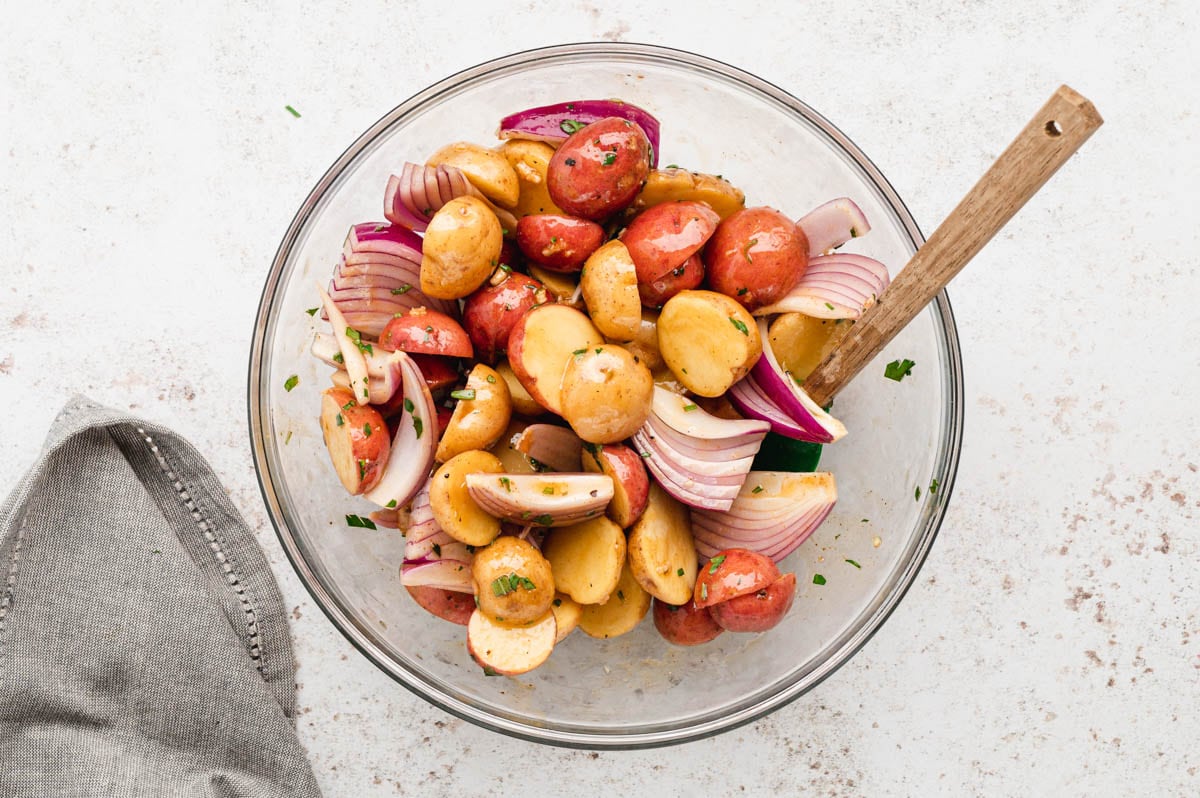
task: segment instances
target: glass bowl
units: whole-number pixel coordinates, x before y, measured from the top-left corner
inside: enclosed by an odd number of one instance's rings
[[[846,246],[898,269],[924,240],[914,221],[883,175],[845,135],[812,109],[777,87],[728,65],[681,51],[635,44],[591,43],[544,48],[500,58],[449,77],[402,103],[358,138],[332,165],[302,204],[284,237],[267,277],[255,325],[249,372],[249,411],[252,445],[263,496],[284,549],[315,601],[355,646],[403,686],[458,717],[506,734],[544,743],[586,748],[635,748],[675,743],[714,735],[761,717],[812,689],[852,656],[884,622],[913,581],[937,533],[954,480],[962,428],[962,378],[958,343],[948,299],[942,293],[837,399],[834,411],[851,433],[824,453],[820,467],[837,475],[840,500],[823,527],[781,565],[799,576],[796,604],[780,626],[762,635],[726,634],[699,648],[679,648],[663,641],[648,618],[628,635],[601,642],[578,632],[561,642],[545,665],[521,677],[486,677],[466,652],[464,628],[428,615],[411,600],[397,578],[405,541],[397,532],[347,527],[345,515],[374,509],[364,500],[346,495],[333,472],[316,420],[329,369],[307,354],[314,331],[324,324],[304,312],[318,302],[313,284],[328,281],[350,224],[380,219],[387,176],[450,141],[493,142],[499,118],[514,110],[568,99],[618,97],[649,109],[662,122],[662,161],[722,175],[746,191],[749,205],[774,205],[796,218],[827,199],[849,195],[862,207],[874,229]],[[900,383],[884,379],[884,364],[901,357],[916,361],[912,375]],[[284,388],[291,374],[300,378],[293,391]]]

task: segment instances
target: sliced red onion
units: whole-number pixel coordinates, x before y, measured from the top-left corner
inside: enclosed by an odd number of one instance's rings
[[[441,533],[442,531],[433,514],[430,502],[430,481],[426,479],[425,483],[413,498],[410,513],[410,523],[405,533],[407,542],[418,542]]]
[[[384,214],[389,221],[417,232],[423,232],[434,214],[449,201],[460,196],[470,195],[483,198],[482,193],[471,184],[465,174],[459,168],[448,165],[426,166],[406,161],[399,176],[393,176],[389,179],[384,200]]]
[[[432,467],[439,435],[436,407],[424,377],[411,357],[397,350],[401,362],[404,399],[404,410],[391,446],[391,455],[376,486],[364,494],[365,498],[383,507],[400,507],[408,504],[427,481]]]
[[[643,129],[651,146],[651,168],[656,167],[658,162],[660,135],[660,122],[647,111],[637,106],[615,99],[599,100],[581,100],[532,108],[504,117],[500,123],[498,137],[502,139],[516,138],[542,141],[556,146],[581,127],[607,117],[620,117],[635,122]]]
[[[401,367],[402,361],[395,354],[368,344],[370,351],[362,353],[365,362],[368,379],[368,404],[385,404],[398,392],[402,390],[403,371]],[[350,388],[351,384],[348,374],[345,370],[344,355],[339,359],[341,351],[335,338],[322,334],[316,334],[310,352],[319,359],[340,370],[334,375],[334,382],[340,384],[339,375],[345,375],[345,387]]]
[[[607,475],[588,473],[568,473],[506,474],[477,473],[466,475],[466,484],[471,498],[486,512],[501,519],[520,524],[532,524],[544,527],[564,526],[602,514],[614,494],[613,479]]]
[[[530,425],[516,437],[516,449],[529,457],[557,472],[574,472],[580,470],[583,442],[571,429],[556,425],[539,423]]]
[[[473,593],[470,563],[448,559],[440,559],[405,563],[401,568],[401,583],[407,587],[434,587],[457,592]]]
[[[698,552],[702,557],[711,557],[725,548],[747,548],[779,561],[796,549],[825,519],[837,500],[836,482],[830,473],[751,472],[728,512],[714,512],[700,509],[692,511],[693,532]],[[764,505],[770,509],[760,510],[759,505]]]
[[[818,256],[830,252],[853,238],[861,237],[870,231],[870,226],[865,215],[856,203],[845,196],[828,202],[816,208],[796,222],[805,234],[809,244],[809,256]]]
[[[845,426],[827,413],[812,400],[792,376],[780,366],[771,345],[765,319],[759,318],[758,323],[764,352],[747,377],[735,384],[726,395],[739,411],[754,418],[770,422],[772,431],[793,439],[825,444],[835,442],[846,434]]]
[[[443,531],[420,540],[406,539],[404,558],[406,562],[444,559],[455,560],[469,563],[473,561],[473,552],[464,544]]]
[[[354,253],[363,253],[370,252],[388,254],[418,263],[422,261],[422,240],[420,236],[408,229],[399,225],[378,223],[362,223],[351,226],[344,246]]]
[[[710,459],[718,455],[721,459],[735,460],[747,457],[753,458],[757,453],[763,438],[762,433],[758,432],[720,439],[707,439],[688,436],[678,432],[652,414],[646,422],[650,432],[666,441],[667,445],[687,456],[702,459]]]
[[[860,318],[864,310],[875,304],[891,281],[887,269],[881,262],[865,256],[843,253],[836,253],[811,258],[803,277],[791,291],[777,302],[754,311],[754,315],[761,316],[786,312],[799,312],[813,317],[827,319]]]
[[[330,296],[318,284],[318,289],[324,310],[330,322],[349,378],[351,391],[357,401],[367,401],[369,397],[369,377],[363,353],[355,342],[350,337],[352,328]]]
[[[689,398],[655,385],[652,400],[652,411],[661,421],[685,436],[708,440],[724,440],[745,435],[764,435],[768,428],[758,420],[726,419],[711,415],[702,409]]]
[[[397,255],[373,251],[356,251],[351,248],[349,240],[343,246],[342,255],[342,261],[339,267],[339,271],[347,274],[357,270],[361,266],[379,266],[390,267],[394,269],[409,269],[419,273],[421,259],[414,260]]]

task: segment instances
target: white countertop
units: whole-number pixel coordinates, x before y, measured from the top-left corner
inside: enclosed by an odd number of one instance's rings
[[[0,491],[6,492],[30,464],[59,405],[74,391],[174,426],[210,459],[267,551],[292,612],[300,685],[300,735],[329,796],[555,794],[657,788],[665,794],[998,795],[1194,795],[1200,792],[1200,567],[1200,422],[1200,317],[1191,303],[1200,287],[1200,135],[1194,80],[1200,69],[1200,6],[1182,3],[890,1],[874,4],[811,1],[784,15],[759,0],[740,4],[644,4],[310,3],[294,10],[215,1],[189,17],[136,4],[24,4],[0,26],[0,401]],[[516,49],[597,38],[678,46],[740,66],[794,93],[841,126],[887,175],[926,232],[931,231],[1057,85],[1065,81],[1094,101],[1107,124],[951,285],[966,371],[965,439],[958,481],[942,531],[916,584],[879,635],[818,689],[767,719],[711,740],[656,751],[589,753],[536,746],[472,727],[418,700],[361,657],[328,622],[291,571],[267,518],[253,472],[245,414],[246,360],[254,315],[266,270],[295,209],[323,171],[359,133],[408,95],[455,71]]]

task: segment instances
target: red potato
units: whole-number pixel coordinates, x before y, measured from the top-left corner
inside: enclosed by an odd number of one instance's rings
[[[796,577],[794,573],[787,573],[764,588],[714,605],[708,608],[714,622],[726,630],[732,632],[761,632],[771,629],[779,623],[791,608],[796,592]]]
[[[489,363],[494,363],[499,355],[506,351],[511,330],[521,316],[530,308],[555,301],[540,281],[516,272],[507,273],[499,272],[506,275],[503,280],[494,285],[486,284],[466,298],[463,313],[463,324],[474,348],[476,356]]]
[[[766,207],[752,207],[736,212],[721,222],[705,248],[704,257],[710,288],[734,298],[750,311],[776,302],[791,290],[802,277],[808,265],[808,242],[803,232],[794,222],[777,210]]]
[[[564,373],[574,352],[600,346],[604,343],[604,339],[585,314],[564,305],[548,304],[531,309],[521,316],[510,333],[508,344],[509,362],[519,381],[536,401],[551,412],[562,415],[562,385]]]
[[[704,281],[705,269],[701,255],[697,253],[687,259],[684,263],[652,282],[639,282],[638,289],[643,306],[654,309],[660,308],[669,300],[683,291],[695,289]]]
[[[650,487],[649,478],[641,456],[627,446],[620,444],[586,444],[582,457],[583,471],[606,474],[613,479],[614,495],[606,510],[607,516],[622,528],[627,529],[641,517],[648,504]]]
[[[585,126],[570,136],[560,145],[550,162],[547,172],[547,187],[552,201],[569,214],[592,220],[600,220],[628,206],[638,194],[650,171],[650,144],[642,128],[634,122],[617,117],[608,117]]]
[[[459,375],[454,362],[444,357],[429,355],[416,354],[410,355],[422,374],[431,393],[453,385],[458,381]]]
[[[411,353],[469,358],[473,357],[473,348],[469,337],[461,325],[448,315],[419,306],[406,314],[395,316],[384,328],[379,338],[379,348],[389,351],[401,350]]]
[[[552,651],[557,637],[557,623],[553,612],[547,612],[543,618],[528,626],[510,626],[496,622],[477,609],[470,616],[467,627],[467,643],[468,651],[478,664],[486,670],[501,675],[518,675],[532,670],[546,661]]]
[[[700,566],[694,592],[694,601],[698,607],[709,607],[743,595],[754,593],[765,588],[780,578],[780,572],[774,562],[768,557],[746,549],[735,548],[722,551]]]
[[[652,614],[654,625],[664,639],[671,644],[682,646],[694,646],[709,642],[726,630],[716,623],[711,616],[710,608],[697,607],[692,600],[681,606],[671,605],[656,598],[653,603]]]
[[[449,622],[465,626],[476,607],[473,594],[428,586],[406,586],[407,591],[416,603],[430,613]]]
[[[339,479],[350,494],[359,495],[373,488],[381,478],[390,454],[391,437],[380,412],[371,406],[357,404],[352,393],[345,388],[334,387],[324,390],[322,396],[320,422],[326,446]]]
[[[620,239],[626,246],[637,270],[639,284],[653,284],[669,276],[702,248],[717,228],[721,218],[708,206],[700,202],[678,201],[656,205],[639,214],[622,233]]]
[[[522,217],[517,224],[516,241],[522,253],[531,261],[551,270],[561,272],[578,272],[591,254],[605,241],[605,229],[594,222],[570,216],[551,214],[539,214]]]

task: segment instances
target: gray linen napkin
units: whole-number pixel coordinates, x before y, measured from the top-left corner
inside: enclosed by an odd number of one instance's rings
[[[64,408],[51,430],[39,460],[0,508],[0,796],[320,796],[294,728],[295,667],[282,599],[260,548],[206,462],[188,443],[170,431],[77,397]]]

